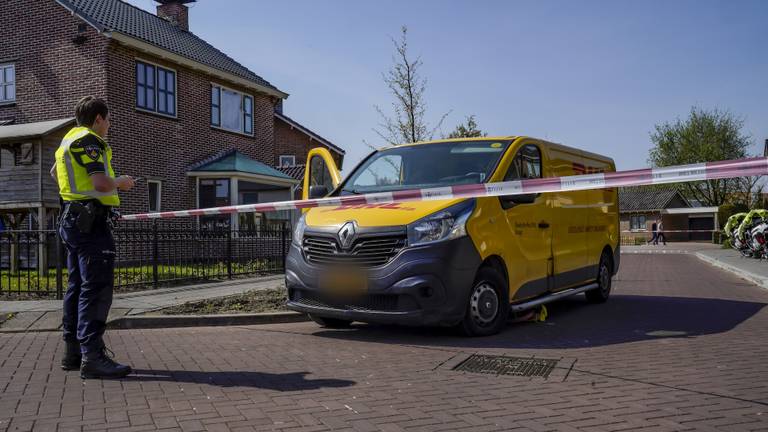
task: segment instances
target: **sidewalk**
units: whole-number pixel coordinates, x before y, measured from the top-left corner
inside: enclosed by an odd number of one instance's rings
[[[669,242],[665,245],[661,244],[657,245],[640,245],[636,246],[632,245],[621,246],[621,253],[650,254],[683,254],[696,253],[700,251],[718,250],[722,247],[720,245],[704,242]]]
[[[737,276],[763,288],[768,289],[768,261],[744,257],[738,252],[732,249],[713,249],[711,250],[702,250],[695,253],[698,258],[714,266],[732,273]]]
[[[193,301],[242,293],[246,291],[283,287],[283,274],[263,277],[194,285],[120,294],[115,295],[108,321],[124,316],[139,315],[147,312]],[[0,301],[0,332],[36,331],[55,330],[60,327],[62,318],[62,300],[40,300],[28,301],[20,300],[18,301]]]

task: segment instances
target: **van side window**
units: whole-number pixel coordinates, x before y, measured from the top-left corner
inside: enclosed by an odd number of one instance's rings
[[[518,152],[513,160],[503,181],[531,179],[536,178],[541,178],[542,174],[541,163],[541,154],[539,148],[534,145],[524,145]]]
[[[322,157],[318,156],[313,156],[310,162],[310,177],[309,186],[324,185],[328,191],[332,191],[334,189],[331,175]]]

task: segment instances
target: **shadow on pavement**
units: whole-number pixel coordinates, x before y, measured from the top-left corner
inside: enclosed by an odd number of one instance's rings
[[[334,379],[325,379],[309,380],[304,377],[310,372],[302,372],[277,374],[260,372],[242,371],[193,371],[171,370],[156,370],[136,369],[125,380],[143,382],[177,382],[182,383],[205,384],[222,387],[250,387],[280,391],[294,391],[313,390],[323,388],[336,388],[347,387],[357,384],[353,381]]]
[[[455,330],[442,328],[412,328],[360,324],[346,330],[330,330],[322,329],[312,334],[321,337],[383,343],[391,343],[462,348],[520,348],[553,349],[593,347],[664,338],[685,338],[727,332],[759,312],[766,304],[760,303],[715,299],[676,297],[621,295],[613,295],[607,303],[596,305],[587,303],[584,298],[579,296],[547,305],[549,315],[545,323],[530,322],[511,324],[501,334],[480,338],[461,337]]]

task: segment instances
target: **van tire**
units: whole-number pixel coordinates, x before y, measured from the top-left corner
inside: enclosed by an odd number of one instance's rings
[[[308,314],[309,318],[321,327],[335,329],[347,328],[350,327],[352,321],[334,318],[320,317],[312,314]]]
[[[585,292],[586,299],[591,303],[605,303],[608,299],[610,295],[612,282],[612,277],[613,271],[611,258],[608,252],[604,251],[601,256],[600,262],[598,268],[598,273],[596,281],[599,287]]]
[[[509,310],[509,293],[508,286],[504,278],[498,271],[491,267],[482,267],[478,272],[469,295],[464,319],[459,325],[460,330],[467,336],[486,336],[498,333],[506,326]],[[482,307],[481,303],[489,307]]]

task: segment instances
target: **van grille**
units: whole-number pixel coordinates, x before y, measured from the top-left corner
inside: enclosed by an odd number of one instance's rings
[[[394,235],[363,237],[356,239],[348,250],[343,250],[335,238],[305,235],[303,242],[303,252],[308,262],[315,264],[352,264],[365,267],[372,267],[386,264],[401,250],[406,246],[406,235]]]

